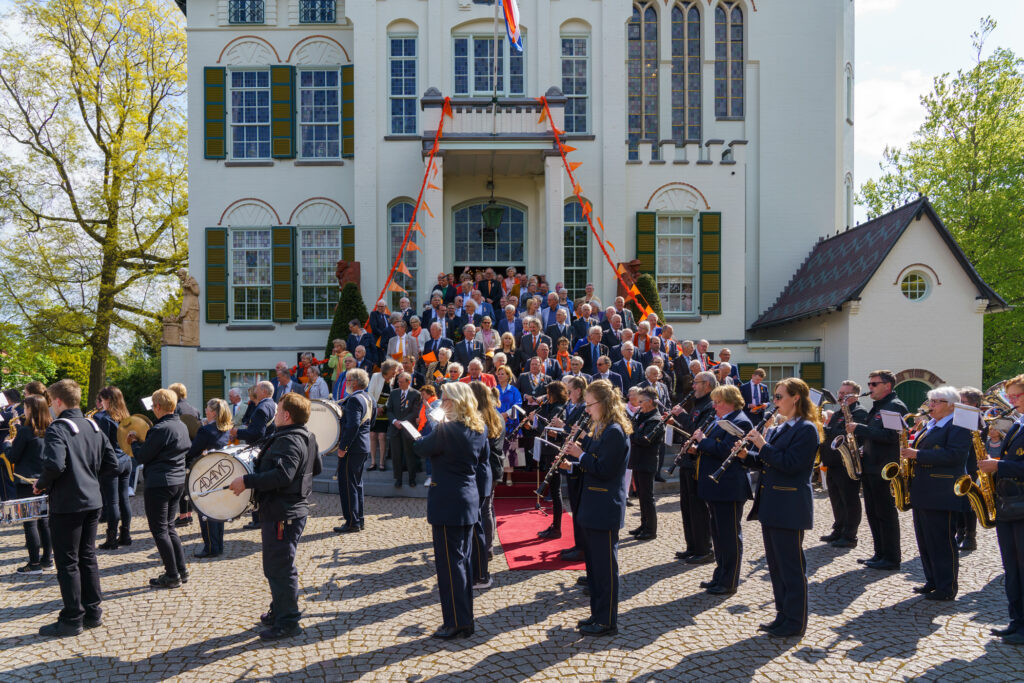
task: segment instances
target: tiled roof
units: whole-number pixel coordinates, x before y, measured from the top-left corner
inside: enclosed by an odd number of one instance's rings
[[[837,309],[847,302],[856,299],[911,222],[923,211],[928,214],[939,233],[978,288],[978,296],[989,300],[989,311],[1006,309],[1006,304],[980,277],[936,214],[927,198],[921,198],[861,225],[831,237],[820,239],[775,302],[751,326],[752,330],[782,324]]]

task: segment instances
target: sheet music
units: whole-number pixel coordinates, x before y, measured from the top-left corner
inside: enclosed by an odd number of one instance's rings
[[[0,392],[0,408],[9,406],[9,402],[7,399],[5,394],[1,391]]]
[[[981,412],[979,408],[960,403],[954,404],[953,425],[973,431],[979,431],[981,424]]]
[[[403,420],[399,422],[399,426],[415,440],[421,438],[421,434],[418,429],[407,420]]]
[[[141,402],[146,410],[152,410],[153,405],[152,396],[141,397]]]
[[[819,406],[823,396],[822,392],[816,389],[811,388],[809,391],[809,396],[811,403],[815,406]]]
[[[897,431],[901,431],[906,428],[903,418],[898,412],[886,410],[880,410],[879,412],[884,428],[887,429]]]

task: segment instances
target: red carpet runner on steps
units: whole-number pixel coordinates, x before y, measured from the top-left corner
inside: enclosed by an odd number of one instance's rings
[[[514,486],[507,486],[500,482],[496,488],[494,502],[498,536],[510,569],[517,570],[549,570],[558,569],[581,570],[585,567],[583,561],[570,562],[559,559],[559,551],[573,547],[574,542],[571,516],[564,512],[561,527],[563,536],[558,539],[539,539],[536,534],[552,524],[551,502],[542,501],[543,512],[535,509],[536,472],[514,472],[513,476]]]

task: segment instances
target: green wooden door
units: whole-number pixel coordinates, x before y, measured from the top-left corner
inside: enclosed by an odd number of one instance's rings
[[[912,414],[917,412],[918,407],[926,401],[927,393],[932,387],[926,383],[916,380],[910,380],[899,383],[895,388],[897,395],[904,403]]]

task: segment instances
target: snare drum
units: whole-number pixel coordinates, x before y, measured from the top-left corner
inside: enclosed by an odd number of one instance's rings
[[[338,405],[332,401],[313,398],[310,402],[310,415],[305,428],[316,437],[320,456],[331,453],[338,445],[341,429],[342,411]]]
[[[204,516],[212,520],[224,522],[238,518],[249,509],[253,501],[253,490],[245,489],[242,494],[237,496],[231,491],[223,488],[237,477],[255,473],[255,460],[259,452],[258,448],[246,446],[237,446],[209,452],[197,459],[188,472],[187,483],[187,494],[195,508]],[[205,495],[196,495],[207,491],[211,492]]]
[[[5,501],[0,502],[0,526],[15,524],[33,520],[46,519],[48,515],[48,499],[46,495]]]

